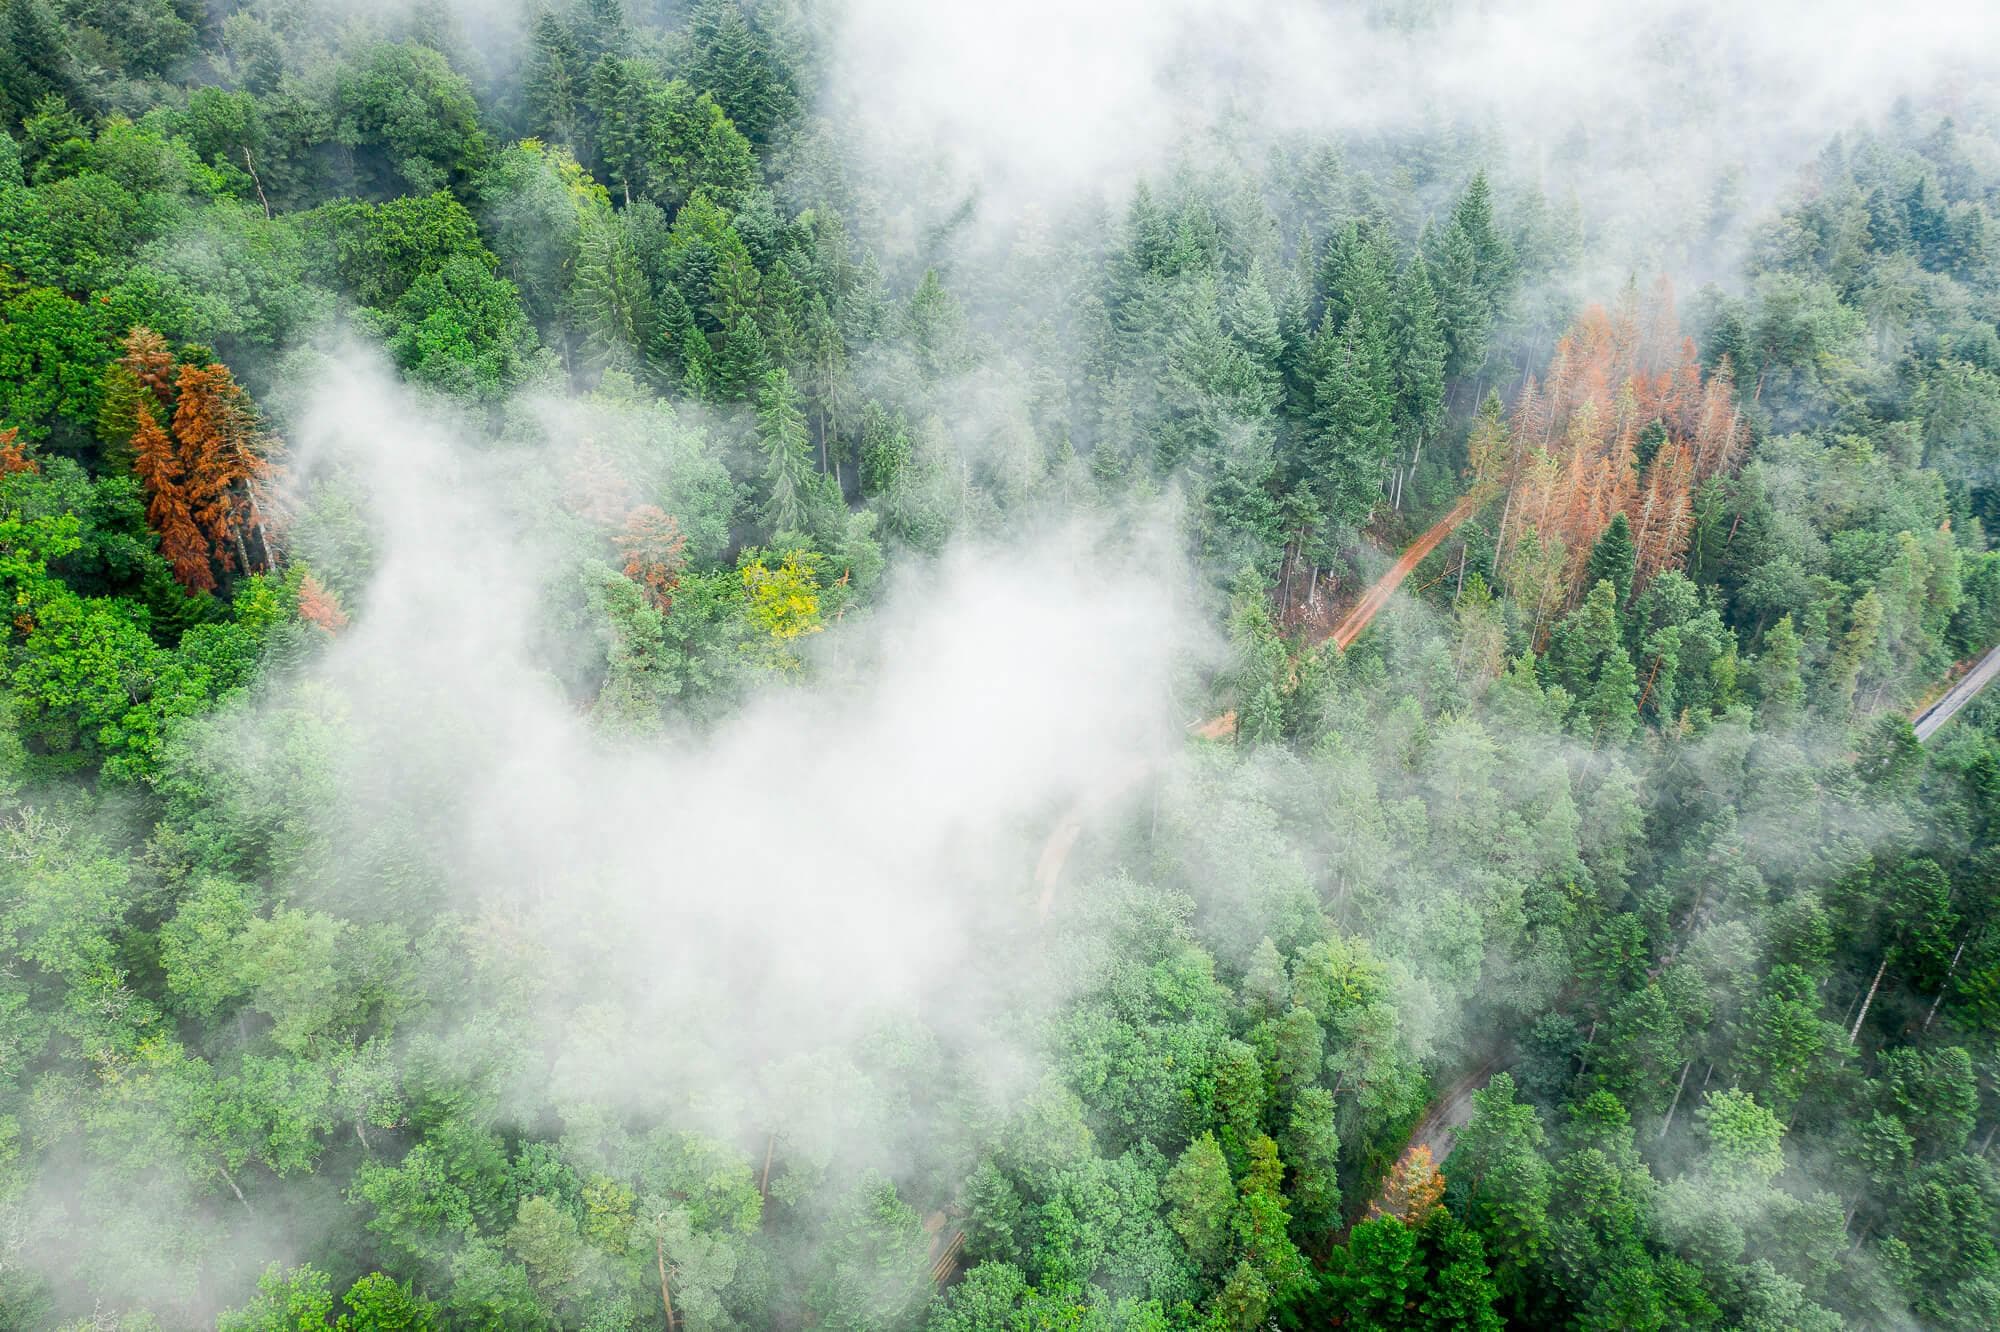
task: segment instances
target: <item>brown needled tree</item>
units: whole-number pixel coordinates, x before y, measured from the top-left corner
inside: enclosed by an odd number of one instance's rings
[[[685,565],[685,540],[674,519],[656,506],[648,505],[633,510],[615,541],[623,562],[623,573],[643,589],[649,602],[663,614],[671,610],[674,593]]]
[[[134,471],[149,492],[148,521],[159,535],[161,552],[173,567],[175,578],[191,592],[213,590],[216,585],[211,567],[209,544],[192,516],[186,494],[181,459],[171,439],[150,412],[141,412],[133,439]]]

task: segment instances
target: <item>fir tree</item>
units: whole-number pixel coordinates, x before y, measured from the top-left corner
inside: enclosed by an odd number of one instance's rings
[[[1397,395],[1395,416],[1397,434],[1412,447],[1414,463],[1416,451],[1436,432],[1443,419],[1443,392],[1448,350],[1437,300],[1424,259],[1414,255],[1399,278],[1392,319]]]
[[[1586,565],[1585,586],[1594,587],[1602,580],[1612,584],[1614,605],[1622,612],[1629,610],[1636,563],[1636,551],[1629,522],[1624,512],[1616,513],[1592,548]]]
[[[762,513],[772,535],[807,532],[817,485],[803,413],[788,372],[776,368],[764,374],[758,400],[758,441],[766,460],[765,479],[767,495]]]

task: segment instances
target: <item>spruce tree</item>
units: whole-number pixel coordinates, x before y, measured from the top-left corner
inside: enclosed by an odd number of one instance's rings
[[[1391,333],[1394,347],[1397,394],[1395,417],[1397,434],[1415,451],[1434,435],[1443,419],[1443,392],[1448,350],[1438,303],[1424,259],[1419,253],[1409,261],[1399,279],[1392,315]]]
[[[1629,610],[1636,563],[1636,551],[1628,519],[1622,511],[1615,515],[1594,544],[1586,566],[1585,584],[1594,588],[1601,580],[1610,582],[1613,589],[1613,602],[1621,613]]]
[[[1766,730],[1782,730],[1796,718],[1804,695],[1801,671],[1801,643],[1791,615],[1787,613],[1765,634],[1762,650],[1757,659],[1755,675],[1759,703],[1758,722]]]
[[[811,514],[817,481],[799,398],[787,371],[775,368],[763,376],[758,401],[758,443],[766,459],[766,498],[762,514],[772,535],[806,532]]]
[[[1473,243],[1462,229],[1455,225],[1445,229],[1438,246],[1431,272],[1448,352],[1446,370],[1452,379],[1465,379],[1477,374],[1485,362],[1490,314],[1480,282],[1477,255]]]

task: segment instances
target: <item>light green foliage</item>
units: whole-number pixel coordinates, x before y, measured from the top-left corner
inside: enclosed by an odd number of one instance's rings
[[[1757,1104],[1752,1094],[1735,1089],[1709,1094],[1694,1115],[1709,1140],[1719,1174],[1726,1178],[1767,1181],[1785,1167],[1781,1142],[1783,1127],[1770,1110]]]
[[[1169,1207],[1169,1221],[1195,1262],[1211,1267],[1222,1259],[1236,1194],[1226,1160],[1213,1134],[1205,1133],[1189,1146],[1162,1183],[1162,1194]]]

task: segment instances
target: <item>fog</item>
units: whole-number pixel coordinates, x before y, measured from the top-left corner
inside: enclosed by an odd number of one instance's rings
[[[565,506],[562,477],[607,416],[652,452],[606,462],[635,496],[673,489],[689,437],[740,431],[742,421],[531,392],[481,421],[399,384],[373,347],[332,339],[296,370],[280,405],[302,547],[351,521],[323,561],[354,622],[297,670],[278,672],[203,728],[191,765],[217,786],[272,802],[275,900],[287,909],[447,930],[424,959],[463,968],[466,1000],[405,1017],[397,1051],[435,1040],[493,1093],[495,1124],[545,1130],[547,1115],[628,1113],[706,1130],[749,1153],[785,1141],[779,1167],[892,1174],[925,1211],[947,1204],[984,1133],[1043,1082],[1036,1024],[1079,980],[1059,959],[1094,928],[1073,906],[1093,886],[1158,869],[1199,885],[1196,909],[1225,968],[1309,915],[1317,881],[1338,884],[1337,920],[1383,920],[1410,1055],[1441,1058],[1490,1043],[1455,997],[1492,978],[1474,1005],[1549,1003],[1570,977],[1559,960],[1491,956],[1457,936],[1494,874],[1487,840],[1412,844],[1374,811],[1416,785],[1377,776],[1398,750],[1389,719],[1350,752],[1237,760],[1184,739],[1226,657],[1211,584],[1189,554],[1177,485],[1123,507],[1064,506],[1050,489],[997,521],[971,524],[937,556],[901,553],[858,611],[799,642],[719,720],[630,730],[571,687],[580,663],[617,652],[616,630],[572,607],[616,578],[607,532]],[[1800,182],[1829,132],[1878,119],[1909,94],[1940,104],[2000,72],[1991,6],[1968,0],[1895,8],[1860,0],[1606,4],[1578,0],[1237,6],[1220,0],[1026,0],[999,6],[848,0],[805,16],[831,36],[818,114],[859,143],[860,241],[914,267],[945,253],[965,290],[1036,306],[1014,246],[1022,230],[1122,205],[1136,182],[1183,166],[1254,176],[1294,134],[1332,134],[1391,160],[1405,137],[1449,127],[1491,148],[1495,176],[1577,199],[1590,232],[1566,290],[1605,299],[1628,273],[1737,283],[1753,219]],[[1009,347],[974,342],[969,365],[898,405],[947,417],[954,459],[1001,468],[1029,396]],[[1535,770],[1486,775],[1517,824],[1616,821],[1633,801],[1632,773],[1552,738]],[[1906,830],[1903,811],[1884,808],[1821,858],[1790,845],[1798,828],[1751,802],[1742,829],[1760,850],[1820,875]],[[1723,801],[1799,757],[1781,746],[1749,759],[1747,733],[1728,729],[1676,757]],[[1079,809],[1088,821],[1050,922],[1039,921],[1033,870],[1048,834]],[[308,1216],[231,1237],[245,1267],[309,1258],[319,1236]],[[849,1061],[885,1032],[918,1031],[927,1054],[862,1092]],[[1407,601],[1383,620],[1402,646],[1452,627]],[[294,742],[328,754],[322,784],[289,787]],[[458,22],[514,31],[496,6],[452,5]],[[1465,182],[1424,177],[1415,185],[1443,209]],[[1508,870],[1556,878],[1570,869],[1522,858]],[[965,236],[931,247],[970,201]],[[1690,953],[1718,925],[1689,922]]]
[[[1581,201],[1601,300],[1630,272],[1667,271],[1691,290],[1699,281],[1731,279],[1743,225],[1793,187],[1829,135],[1878,119],[1904,96],[1949,107],[2000,71],[1989,6],[1970,0],[1896,7],[1855,0],[1780,0],[1747,6],[1722,0],[1351,0],[1281,0],[1247,7],[1222,0],[1030,0],[1003,6],[929,4],[921,0],[850,0],[832,7],[828,110],[858,130],[885,180],[931,182],[940,216],[969,195],[988,224],[1004,232],[1026,207],[1056,208],[1096,196],[1120,201],[1135,180],[1180,159],[1250,165],[1289,133],[1330,133],[1394,156],[1408,135],[1442,131],[1487,141],[1496,171]],[[1422,153],[1407,168],[1424,185]]]

